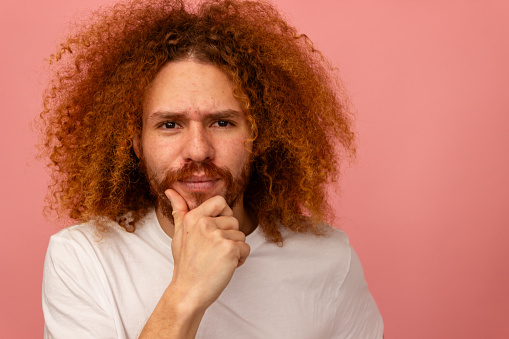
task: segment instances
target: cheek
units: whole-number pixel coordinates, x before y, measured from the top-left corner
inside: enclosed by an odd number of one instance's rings
[[[151,172],[159,176],[164,173],[169,169],[178,167],[178,164],[175,164],[177,159],[178,159],[176,150],[175,145],[171,145],[168,143],[163,142],[154,140],[148,138],[143,141],[143,154],[145,161]]]
[[[227,157],[230,165],[228,166],[238,174],[241,172],[245,165],[249,161],[250,155],[250,145],[245,145],[244,142],[245,139],[243,139],[242,142],[235,144],[235,146],[225,151]]]

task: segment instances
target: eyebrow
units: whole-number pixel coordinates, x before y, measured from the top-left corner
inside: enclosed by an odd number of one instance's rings
[[[188,114],[185,112],[179,111],[181,112],[165,111],[157,111],[149,114],[148,120],[157,120],[155,121],[164,120],[174,120],[185,119]],[[207,113],[203,114],[208,118],[217,119],[230,119],[243,116],[243,112],[241,111],[231,109],[222,110]]]

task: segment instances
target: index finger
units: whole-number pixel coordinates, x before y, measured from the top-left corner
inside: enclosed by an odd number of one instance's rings
[[[213,197],[209,199],[204,202],[194,210],[198,213],[203,215],[212,217],[223,216],[233,216],[233,211],[228,205],[223,197],[218,195]]]

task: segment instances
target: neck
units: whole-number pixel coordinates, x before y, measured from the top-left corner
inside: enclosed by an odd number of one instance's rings
[[[238,199],[240,200],[237,204],[232,210],[233,211],[233,215],[239,222],[239,230],[243,232],[246,236],[252,233],[256,229],[258,222],[256,215],[252,209],[244,207],[243,199]],[[174,232],[174,225],[170,219],[163,214],[160,208],[156,208],[156,215],[159,223],[164,232],[171,238],[173,238]]]

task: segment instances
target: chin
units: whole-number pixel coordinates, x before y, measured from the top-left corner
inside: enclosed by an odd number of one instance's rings
[[[202,193],[192,193],[192,194],[184,196],[183,197],[187,204],[189,209],[190,210],[194,209],[201,205],[204,202],[212,197],[217,195],[218,194]]]
[[[201,203],[193,199],[194,200],[185,199],[186,202],[188,206],[189,211],[190,210],[192,210],[196,208],[201,205]]]

